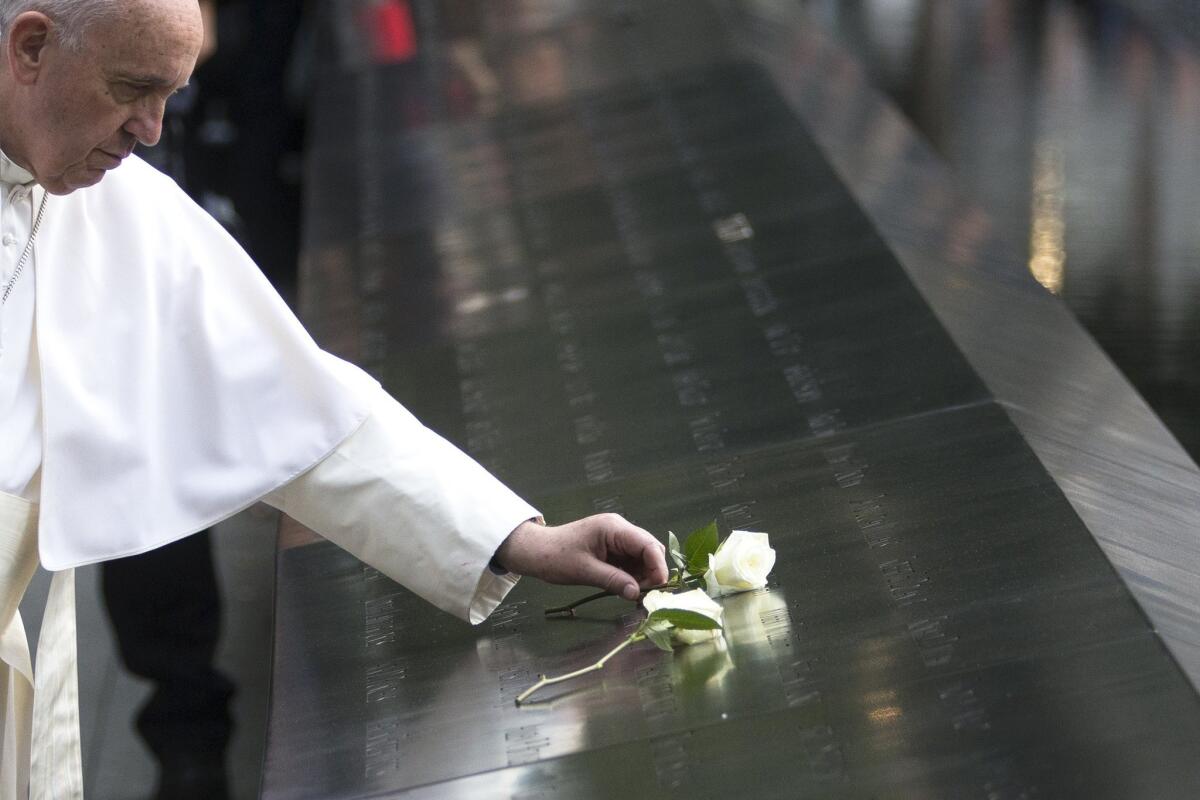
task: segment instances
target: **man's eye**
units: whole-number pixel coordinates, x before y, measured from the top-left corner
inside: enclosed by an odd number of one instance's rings
[[[114,85],[112,93],[115,98],[120,102],[128,102],[137,99],[146,93],[146,88],[135,84],[119,83]]]

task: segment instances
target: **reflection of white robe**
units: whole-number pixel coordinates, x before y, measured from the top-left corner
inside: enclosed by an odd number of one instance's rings
[[[415,420],[362,371],[318,349],[239,246],[167,178],[134,157],[95,186],[50,199],[23,282],[36,280],[35,330],[12,330],[7,307],[3,345],[8,354],[25,347],[31,366],[14,402],[41,431],[40,492],[36,475],[3,475],[5,469],[37,468],[38,459],[25,459],[21,468],[0,464],[0,486],[25,486],[24,497],[40,502],[36,535],[41,563],[54,572],[152,549],[201,530],[263,498],[445,610],[476,623],[488,615],[516,581],[486,568],[505,535],[538,513],[466,456]],[[43,734],[56,742],[78,741],[78,729],[69,712]],[[0,579],[0,606],[13,588]],[[5,274],[17,260],[4,251]],[[54,710],[75,704],[55,697]],[[35,797],[53,789],[35,786]]]

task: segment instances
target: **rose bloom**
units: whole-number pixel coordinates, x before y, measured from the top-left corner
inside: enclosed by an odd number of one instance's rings
[[[648,614],[662,608],[677,609],[695,612],[714,620],[720,625],[724,609],[701,590],[696,589],[687,592],[673,593],[656,590],[648,592],[642,602]],[[682,644],[692,644],[717,638],[721,633],[721,629],[694,630],[672,627],[672,636]]]
[[[734,530],[709,558],[709,568],[703,577],[709,596],[716,597],[760,588],[766,585],[766,579],[775,564],[776,552],[770,547],[768,535],[764,533]]]

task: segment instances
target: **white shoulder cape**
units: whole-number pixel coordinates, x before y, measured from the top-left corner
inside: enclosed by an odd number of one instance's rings
[[[167,178],[133,156],[93,187],[50,199],[36,245],[36,333],[41,381],[44,438],[39,529],[40,558],[46,569],[58,570],[145,551],[189,535],[241,510],[323,459],[365,420],[375,382],[359,369],[320,350],[236,242]]]

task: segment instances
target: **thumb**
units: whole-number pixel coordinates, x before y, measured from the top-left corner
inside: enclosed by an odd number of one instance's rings
[[[579,577],[580,581],[600,588],[631,601],[636,601],[640,596],[640,590],[637,582],[631,575],[612,565],[596,559],[589,559],[581,565]]]

